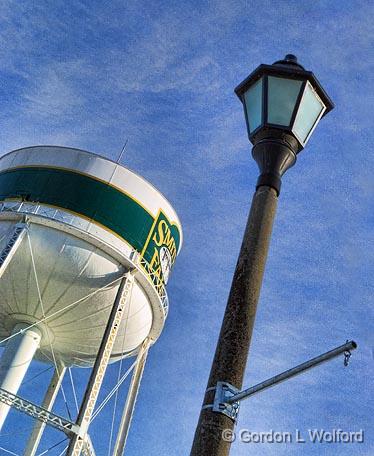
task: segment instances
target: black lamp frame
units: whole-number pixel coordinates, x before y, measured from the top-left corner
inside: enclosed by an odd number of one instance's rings
[[[294,67],[290,65],[289,66],[277,64],[269,65],[262,64],[255,70],[240,84],[235,88],[235,92],[243,104],[248,134],[250,140],[254,145],[256,142],[257,134],[263,129],[280,130],[293,136],[295,136],[292,129],[307,82],[309,81],[326,108],[323,113],[322,117],[332,110],[334,106],[331,100],[313,73],[308,71],[303,70],[301,66],[295,65]],[[289,125],[285,126],[274,124],[268,122],[268,76],[272,76],[281,78],[294,79],[302,82],[299,94],[295,104]],[[261,78],[263,78],[262,97],[262,114],[261,125],[251,132],[244,98],[245,92]],[[298,152],[303,148],[310,135],[310,132],[303,143],[299,138],[296,138],[299,144]],[[312,132],[316,124],[320,119],[320,115],[316,120],[310,131]]]
[[[334,105],[313,73],[305,70],[297,61],[295,56],[288,54],[284,60],[278,61],[271,65],[262,64],[256,69],[241,83],[235,88],[235,92],[243,104],[249,140],[254,144],[252,155],[259,167],[260,173],[256,187],[267,186],[274,188],[279,196],[281,185],[281,177],[287,170],[295,164],[297,154],[301,151],[320,119],[333,109]],[[284,126],[268,123],[268,76],[303,81],[293,111],[289,125]],[[325,106],[325,110],[316,119],[307,136],[303,142],[291,131],[308,81]],[[250,129],[244,97],[246,91],[261,78],[263,78],[262,97],[262,123],[252,133]]]

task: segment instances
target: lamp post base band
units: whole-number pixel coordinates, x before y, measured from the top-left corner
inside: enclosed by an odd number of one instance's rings
[[[281,178],[278,176],[274,174],[269,173],[265,173],[260,175],[257,181],[256,188],[257,191],[259,187],[264,186],[270,187],[275,189],[277,193],[277,196],[279,196],[281,187]]]

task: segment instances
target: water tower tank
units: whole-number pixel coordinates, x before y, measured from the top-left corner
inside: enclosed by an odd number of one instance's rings
[[[135,279],[131,294],[111,356],[111,361],[136,354],[145,338],[156,341],[162,330],[168,310],[168,300],[165,288],[172,267],[182,243],[182,230],[177,215],[165,197],[144,179],[128,169],[106,158],[78,149],[50,146],[38,146],[16,150],[0,158],[0,291],[0,340],[7,339],[20,328],[32,325],[41,340],[36,342],[35,355],[38,359],[50,362],[56,357],[66,366],[92,366],[122,277],[129,270],[133,271]],[[3,361],[0,384],[6,373]],[[17,226],[22,235],[17,238]]]

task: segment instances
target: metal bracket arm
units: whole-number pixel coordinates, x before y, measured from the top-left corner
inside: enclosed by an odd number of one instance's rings
[[[286,371],[245,390],[240,391],[232,385],[226,382],[218,382],[216,387],[211,388],[215,390],[214,404],[206,405],[202,408],[212,408],[212,411],[226,415],[235,420],[238,414],[240,401],[241,401],[259,392],[274,386],[320,364],[336,357],[343,353],[345,357],[344,362],[345,367],[348,363],[347,360],[350,356],[350,351],[357,348],[357,343],[351,340],[342,345],[322,354]]]

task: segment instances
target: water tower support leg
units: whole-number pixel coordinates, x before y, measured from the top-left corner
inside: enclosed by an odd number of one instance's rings
[[[62,364],[58,364],[58,369],[55,369],[54,373],[42,403],[42,408],[51,411],[60,388],[66,371],[66,367]],[[35,456],[46,425],[46,423],[40,421],[36,421],[36,422],[29,440],[25,452],[25,456]]]
[[[67,451],[66,456],[80,456],[83,449],[87,447],[86,443],[88,430],[96,402],[111,354],[124,311],[129,302],[134,281],[133,273],[129,271],[121,281],[109,318],[102,340],[93,368],[80,409],[76,423],[80,429],[80,433],[72,437]]]
[[[23,323],[19,323],[14,327],[13,334],[19,333],[8,341],[0,360],[0,387],[10,393],[16,394],[19,388],[31,362],[39,346],[41,335],[36,327],[28,329],[29,324]],[[0,431],[9,412],[10,406],[1,402],[0,407]]]
[[[146,339],[141,348],[137,357],[137,362],[134,369],[128,394],[119,429],[113,454],[113,456],[121,456],[123,455],[129,430],[140,385],[150,344],[149,339]]]

